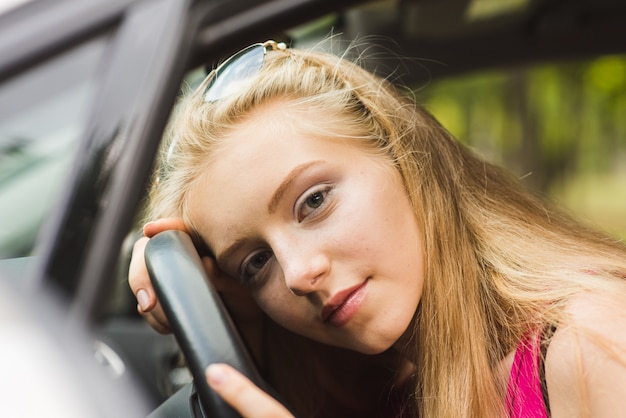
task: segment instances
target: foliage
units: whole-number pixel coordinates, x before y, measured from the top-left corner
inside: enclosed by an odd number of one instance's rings
[[[612,234],[626,238],[626,116],[626,56],[605,56],[590,61],[553,63],[531,67],[472,74],[464,77],[439,80],[417,90],[417,97],[454,135],[490,160],[506,166],[539,192],[549,194],[585,220],[607,230]]]

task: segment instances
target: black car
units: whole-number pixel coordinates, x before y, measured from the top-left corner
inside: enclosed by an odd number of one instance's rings
[[[304,47],[320,43],[333,32],[333,46],[341,48],[355,38],[374,56],[366,64],[374,71],[391,74],[399,83],[421,88],[443,77],[496,68],[506,70],[540,62],[585,58],[626,52],[626,4],[619,0],[411,0],[367,2],[352,0],[36,0],[9,2],[0,15],[0,359],[4,384],[0,384],[0,416],[228,416],[232,414],[194,376],[206,366],[207,355],[233,356],[232,361],[255,372],[211,289],[193,291],[198,304],[210,307],[204,322],[212,322],[211,328],[181,320],[175,337],[157,334],[136,314],[136,303],[125,281],[130,248],[136,236],[138,213],[162,133],[183,82],[192,83],[222,58],[249,44],[271,38]],[[173,258],[152,268],[184,277],[201,275],[187,255],[189,249],[184,238],[169,237],[154,259]],[[163,292],[170,292],[173,314],[189,307],[185,286],[169,289],[165,283]]]

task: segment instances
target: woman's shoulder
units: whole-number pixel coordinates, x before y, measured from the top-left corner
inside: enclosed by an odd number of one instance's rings
[[[613,292],[599,293],[587,292],[576,297],[567,305],[565,320],[560,324],[551,339],[545,362],[546,377],[551,412],[553,417],[585,416],[600,417],[615,416],[615,412],[626,410],[626,291],[620,285]]]

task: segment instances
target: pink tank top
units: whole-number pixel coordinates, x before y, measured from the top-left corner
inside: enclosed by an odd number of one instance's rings
[[[549,414],[544,397],[544,390],[542,390],[542,383],[544,379],[542,375],[543,362],[541,358],[541,333],[533,333],[524,338],[516,350],[507,390],[506,403],[509,418],[548,418]]]

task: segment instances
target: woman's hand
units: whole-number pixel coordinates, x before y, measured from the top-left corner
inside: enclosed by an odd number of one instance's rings
[[[137,309],[138,311],[154,329],[161,333],[166,333],[170,332],[169,324],[159,303],[152,285],[145,261],[144,255],[146,246],[150,238],[161,232],[168,230],[177,230],[188,232],[182,219],[180,218],[164,218],[153,222],[148,223],[144,226],[143,231],[145,236],[138,240],[134,246],[129,268],[129,285],[138,302]]]
[[[245,418],[284,418],[293,416],[284,406],[256,386],[251,381],[229,365],[223,364],[212,364],[207,368],[206,373],[208,383],[229,405],[235,409]]]
[[[129,268],[129,285],[138,302],[137,310],[156,331],[163,333],[171,332],[168,321],[157,299],[147,268],[144,257],[145,248],[148,240],[161,232],[168,230],[178,230],[189,233],[182,218],[163,218],[146,224],[143,229],[145,236],[137,241],[134,246]],[[260,350],[263,314],[258,306],[251,296],[249,290],[245,288],[234,279],[224,274],[217,266],[214,260],[209,257],[202,257],[202,263],[214,286],[220,295],[239,331],[256,360],[260,361]]]

